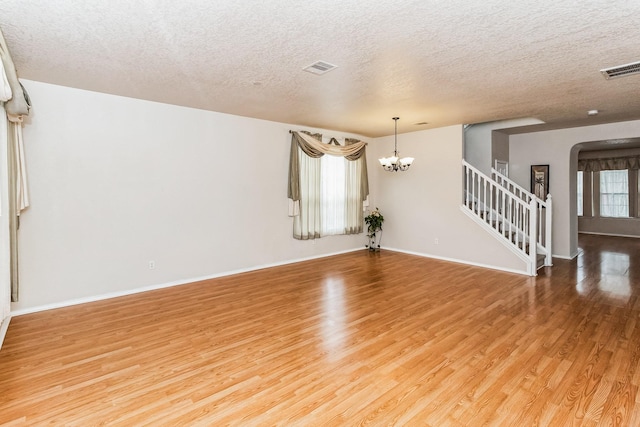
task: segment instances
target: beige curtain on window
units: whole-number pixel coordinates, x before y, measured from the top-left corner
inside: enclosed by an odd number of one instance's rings
[[[9,228],[11,301],[18,301],[19,294],[18,259],[18,234],[20,213],[29,206],[29,201],[22,134],[22,126],[23,116],[28,115],[31,106],[28,94],[18,79],[16,71],[3,35],[0,30],[0,57],[3,69],[2,77],[3,93],[7,92],[3,82],[5,78],[13,97],[5,102],[4,107],[6,111],[7,129],[7,168],[8,182],[5,187],[8,191],[9,206],[1,208],[3,215],[9,215]]]
[[[578,159],[578,171],[595,172],[610,170],[632,170],[640,168],[640,156],[627,156],[623,157],[594,159]]]
[[[369,193],[368,178],[368,173],[365,152],[356,160],[347,162],[347,173],[346,177],[347,195],[347,219],[345,234],[356,234],[363,232],[364,210],[369,206],[368,197]],[[359,143],[359,140],[346,138],[345,142],[346,147]]]
[[[321,175],[320,158],[325,154],[343,157],[348,160],[347,165],[346,187],[347,201],[347,219],[344,234],[354,234],[362,232],[363,212],[363,206],[367,203],[369,191],[366,163],[366,143],[355,140],[348,140],[345,146],[341,146],[332,137],[332,143],[327,144],[321,143],[321,135],[317,134],[313,135],[303,132],[292,132],[290,156],[288,188],[289,208],[289,215],[294,217],[294,238],[302,240],[313,239],[321,237],[321,204],[320,193]]]
[[[289,200],[289,215],[294,217],[294,238],[301,240],[320,238],[321,224],[320,196],[321,192],[321,166],[320,159],[324,154],[305,143],[300,134],[321,144],[322,134],[299,133],[295,132],[292,136],[289,170],[289,186],[288,190]],[[305,146],[306,152],[298,146],[300,140]],[[303,176],[299,175],[301,170],[305,172]]]
[[[7,156],[8,166],[7,164],[8,178],[9,202],[8,210],[9,220],[10,254],[11,274],[11,302],[17,302],[19,298],[18,246],[18,230],[20,226],[20,213],[29,206],[29,198],[26,179],[26,173],[23,140],[22,137],[22,124],[19,122],[8,122]]]
[[[321,157],[315,158],[306,155],[300,151],[298,154],[299,159],[300,169],[306,173],[300,181],[300,194],[298,215],[294,216],[294,238],[302,240],[314,239],[321,237],[322,218],[321,205]]]

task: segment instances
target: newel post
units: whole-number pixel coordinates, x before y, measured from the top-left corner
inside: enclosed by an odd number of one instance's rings
[[[547,195],[546,203],[547,207],[546,206],[545,229],[545,247],[546,251],[545,262],[545,266],[552,266],[552,198],[551,193]]]
[[[530,217],[528,238],[529,248],[529,266],[528,268],[530,276],[535,276],[537,272],[537,204],[536,199],[533,197],[529,204]]]

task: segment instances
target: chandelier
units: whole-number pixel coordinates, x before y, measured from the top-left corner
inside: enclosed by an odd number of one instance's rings
[[[394,117],[393,119],[395,123],[395,135],[394,155],[390,157],[384,157],[379,159],[379,161],[385,171],[406,171],[410,167],[414,160],[413,157],[398,158],[397,141],[397,122],[399,119],[399,117]]]

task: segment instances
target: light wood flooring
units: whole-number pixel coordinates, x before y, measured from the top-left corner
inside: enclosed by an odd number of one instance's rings
[[[98,302],[16,317],[11,322],[0,356],[0,425],[221,426],[225,425],[342,426],[362,425],[435,426],[497,426],[640,425],[640,240],[580,235],[580,256],[573,260],[554,259],[555,266],[532,278],[386,251],[375,253],[363,251]]]

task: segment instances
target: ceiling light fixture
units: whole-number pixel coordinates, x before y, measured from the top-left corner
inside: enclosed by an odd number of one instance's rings
[[[395,123],[394,144],[394,155],[390,157],[384,157],[379,159],[379,161],[385,171],[406,171],[410,167],[414,160],[413,157],[398,158],[397,141],[397,122],[399,119],[399,117],[394,117],[393,119]]]

